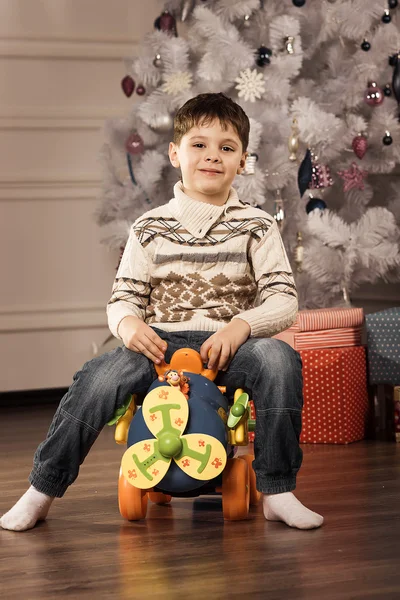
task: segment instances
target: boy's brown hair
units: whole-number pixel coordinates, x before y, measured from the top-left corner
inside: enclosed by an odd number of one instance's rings
[[[177,112],[174,119],[174,128],[173,143],[179,145],[182,138],[191,128],[200,124],[209,125],[214,119],[219,119],[222,128],[226,128],[229,123],[233,127],[242,143],[242,151],[245,152],[248,146],[250,125],[248,117],[242,108],[236,103],[222,93],[203,93],[187,101]]]

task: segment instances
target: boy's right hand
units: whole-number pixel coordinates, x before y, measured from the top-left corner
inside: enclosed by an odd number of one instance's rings
[[[154,362],[158,364],[162,361],[168,344],[158,336],[153,329],[136,316],[127,316],[119,323],[118,332],[125,346],[130,350],[140,353],[144,355]]]

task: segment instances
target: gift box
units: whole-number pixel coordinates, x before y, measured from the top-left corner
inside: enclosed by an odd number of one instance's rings
[[[274,336],[277,339],[284,341],[298,351],[309,349],[342,347],[357,346],[361,344],[362,329],[364,320],[364,313],[362,308],[329,308],[325,309],[320,309],[301,311],[297,314],[296,322],[288,329]]]
[[[354,347],[310,350],[305,350],[300,352],[303,363],[303,384],[304,400],[302,433],[299,441],[305,443],[322,443],[345,444],[363,439],[366,433],[369,414],[369,408],[366,373],[366,355],[365,348],[361,346]]]
[[[299,352],[303,362],[303,388],[304,400],[302,433],[300,439],[301,443],[321,443],[344,444],[363,439],[366,433],[369,416],[369,405],[367,389],[366,362],[365,348],[360,345],[364,320],[364,312],[362,308],[327,308],[300,311],[293,326],[273,337],[286,342]],[[249,433],[249,441],[254,441],[254,433]],[[255,418],[254,407],[251,418]]]
[[[302,432],[300,438],[300,443],[348,444],[365,438],[369,416],[369,405],[367,389],[366,368],[366,353],[364,347],[358,346],[346,348],[322,349],[299,351],[303,364],[303,382],[304,404],[302,416]],[[256,416],[253,403],[251,403],[251,417],[255,420]],[[249,431],[249,441],[254,442],[254,433]],[[398,422],[399,431],[400,435],[400,422]],[[398,406],[400,410],[400,400]]]
[[[400,442],[400,386],[395,386],[394,389],[394,393],[393,397],[394,403],[394,420],[395,438],[396,442]]]
[[[366,319],[369,375],[369,380],[371,384],[390,384],[394,386],[400,385],[400,308],[391,308],[379,312],[367,315]]]

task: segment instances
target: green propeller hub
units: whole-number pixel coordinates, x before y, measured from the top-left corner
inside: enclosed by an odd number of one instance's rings
[[[182,448],[182,442],[179,436],[171,432],[167,432],[158,437],[158,447],[159,451],[164,457],[171,458],[177,455],[181,452]]]

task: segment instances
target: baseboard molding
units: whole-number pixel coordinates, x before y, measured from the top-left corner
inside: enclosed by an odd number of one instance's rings
[[[68,388],[52,388],[50,389],[24,390],[0,393],[0,408],[12,408],[26,406],[57,405],[68,390]]]

